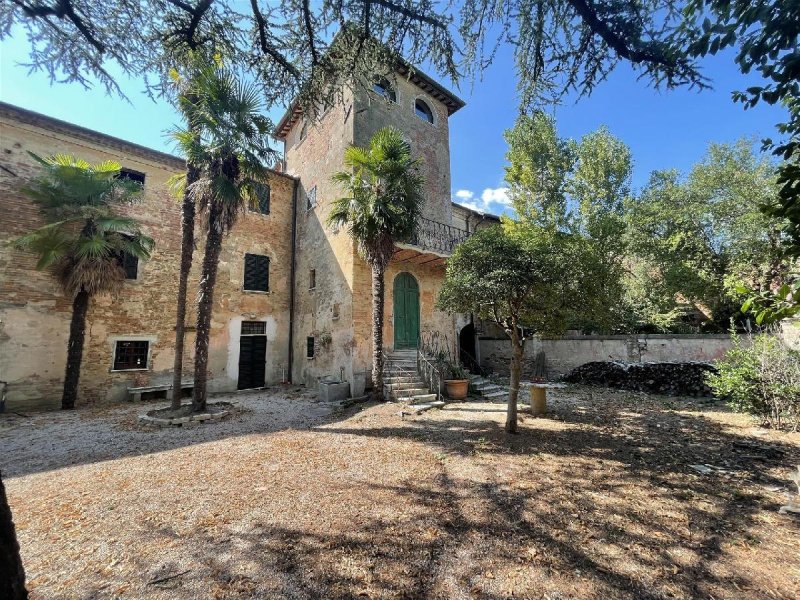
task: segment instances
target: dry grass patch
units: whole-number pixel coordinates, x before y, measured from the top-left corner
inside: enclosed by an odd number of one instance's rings
[[[332,407],[278,393],[243,396],[242,413],[227,421],[182,431],[144,431],[132,425],[135,413],[129,408],[73,415],[50,414],[3,424],[0,434],[12,447],[0,457],[35,598],[684,598],[795,598],[800,596],[800,526],[796,517],[777,515],[793,464],[800,463],[800,435],[756,430],[746,418],[690,401],[662,400],[612,392],[572,390],[556,394],[551,418],[523,418],[519,436],[503,433],[504,405],[465,403],[402,420],[398,405],[371,406],[357,412],[332,413]],[[690,468],[694,464],[709,464],[715,469],[706,476]]]

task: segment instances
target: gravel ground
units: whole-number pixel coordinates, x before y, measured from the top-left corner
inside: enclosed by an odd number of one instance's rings
[[[160,599],[231,598],[395,598],[490,599],[513,598],[800,598],[800,518],[776,513],[789,488],[789,473],[800,460],[800,435],[763,430],[718,406],[625,393],[572,388],[553,394],[548,418],[523,417],[518,436],[503,433],[504,405],[474,402],[455,404],[411,418],[401,418],[398,404],[385,404],[341,411],[313,400],[313,395],[282,390],[238,395],[239,411],[224,421],[178,429],[151,429],[137,426],[136,415],[155,404],[0,418],[1,465],[18,531],[33,598],[156,598]],[[704,475],[689,465],[707,465]]]

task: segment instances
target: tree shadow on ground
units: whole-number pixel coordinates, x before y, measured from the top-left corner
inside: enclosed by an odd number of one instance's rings
[[[165,406],[163,401],[92,408],[86,407],[71,411],[34,413],[27,417],[0,416],[0,436],[3,440],[3,451],[0,455],[0,467],[7,478],[11,478],[68,467],[168,451],[188,446],[243,436],[266,434],[292,429],[304,429],[348,418],[355,410],[340,410],[337,405],[327,405],[302,397],[294,397],[286,388],[274,388],[263,391],[243,393],[212,398],[212,402],[220,400],[237,402],[232,415],[218,421],[163,428],[141,425],[137,421],[138,415]]]

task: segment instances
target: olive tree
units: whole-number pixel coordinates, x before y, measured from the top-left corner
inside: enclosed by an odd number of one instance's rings
[[[457,246],[448,262],[445,279],[437,302],[439,309],[462,313],[473,313],[480,318],[493,321],[508,334],[512,349],[510,390],[505,428],[508,433],[517,432],[517,405],[525,342],[531,335],[556,335],[564,331],[576,301],[576,283],[573,270],[573,238],[555,229],[507,222],[503,225],[480,230]]]

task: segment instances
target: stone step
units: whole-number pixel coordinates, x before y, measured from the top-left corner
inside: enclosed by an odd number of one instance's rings
[[[431,401],[436,401],[437,394],[427,393],[414,396],[410,396],[398,397],[396,401],[401,402],[408,404],[414,405]]]
[[[434,401],[432,402],[426,403],[412,406],[413,410],[412,412],[418,415],[428,410],[435,408],[441,408],[446,404],[442,401]]]
[[[432,392],[426,387],[417,387],[417,388],[398,390],[393,390],[389,393],[394,397],[402,397],[406,398],[411,397],[416,397],[429,394]]]
[[[499,388],[499,386],[493,383],[489,382],[485,382],[474,386],[476,390],[482,393],[485,391],[492,391]]]
[[[482,394],[485,398],[489,399],[493,399],[501,397],[506,397],[508,396],[508,392],[506,390],[498,389],[498,391],[493,392],[486,394]]]
[[[412,382],[417,381],[422,379],[416,374],[402,374],[396,375],[384,376],[383,380],[384,384],[393,383]]]
[[[417,380],[411,381],[397,382],[385,384],[385,387],[389,387],[393,390],[398,390],[413,389],[425,386],[425,382],[420,379],[415,379]]]

